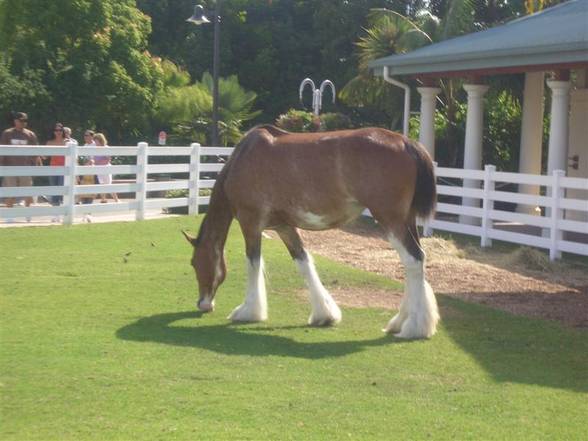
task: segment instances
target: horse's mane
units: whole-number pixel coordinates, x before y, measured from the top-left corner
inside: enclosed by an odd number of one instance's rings
[[[226,202],[226,195],[224,191],[224,183],[229,172],[232,166],[240,155],[251,147],[260,136],[263,136],[263,132],[269,133],[273,137],[279,137],[291,133],[269,124],[258,125],[247,131],[236,146],[232,154],[227,162],[218,175],[211,195],[210,205]],[[207,216],[205,216],[196,239],[196,246],[200,243],[204,235],[207,228]]]

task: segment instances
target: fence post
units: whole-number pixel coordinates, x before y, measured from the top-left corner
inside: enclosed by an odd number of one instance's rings
[[[63,220],[63,225],[72,225],[74,220],[75,212],[75,192],[77,168],[77,151],[78,147],[77,143],[67,142],[67,150],[64,164],[66,168],[66,172],[64,176],[64,187],[67,189],[63,199],[63,206],[65,209]]]
[[[493,165],[486,165],[485,168],[483,194],[482,217],[481,225],[482,229],[481,236],[481,247],[487,247],[492,245],[492,240],[488,237],[488,233],[491,228],[493,223],[490,217],[490,212],[494,207],[494,202],[490,197],[490,193],[494,191],[495,185],[493,174],[494,174],[497,168]]]
[[[190,215],[197,215],[199,211],[199,206],[198,202],[199,194],[200,161],[200,151],[201,147],[199,143],[192,143],[191,148],[189,172],[189,188],[188,211]]]
[[[563,196],[563,192],[561,186],[561,178],[565,176],[565,172],[562,170],[553,170],[553,176],[551,192],[551,207],[550,246],[550,260],[553,260],[561,258],[561,251],[558,250],[556,242],[562,238],[562,233],[558,228],[559,220],[561,217],[560,200]]]
[[[147,178],[148,156],[148,144],[145,142],[138,143],[138,148],[136,160],[137,171],[136,172],[136,196],[135,196],[137,204],[136,215],[136,220],[145,220],[145,204],[147,196]]]
[[[423,236],[426,237],[431,237],[433,234],[433,228],[431,227],[431,223],[434,219],[434,213],[433,216],[424,220],[423,227]],[[435,177],[437,176],[436,175],[438,164],[436,161],[433,161],[434,173]],[[436,177],[435,180],[435,185],[437,185],[436,181]],[[437,202],[436,200],[435,203]]]

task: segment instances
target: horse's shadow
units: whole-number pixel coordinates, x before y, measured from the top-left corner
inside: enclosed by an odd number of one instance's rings
[[[143,342],[154,342],[169,345],[200,348],[228,355],[275,356],[315,359],[338,357],[361,351],[365,348],[399,343],[389,336],[384,335],[376,339],[366,340],[319,342],[302,342],[288,337],[276,335],[274,331],[279,330],[310,328],[306,326],[291,326],[279,327],[261,326],[257,324],[234,324],[230,323],[214,325],[192,326],[172,326],[173,323],[182,320],[199,318],[204,314],[194,311],[167,313],[141,318],[135,322],[121,328],[116,333],[117,337],[124,340]]]

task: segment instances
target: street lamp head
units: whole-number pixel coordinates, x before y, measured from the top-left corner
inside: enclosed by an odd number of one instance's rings
[[[210,21],[207,16],[206,17],[205,11],[202,5],[196,5],[194,8],[194,12],[192,16],[185,21],[193,23],[197,25],[208,23],[210,23]]]

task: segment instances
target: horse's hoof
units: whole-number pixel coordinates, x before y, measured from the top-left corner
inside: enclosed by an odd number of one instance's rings
[[[267,314],[262,311],[254,310],[247,305],[243,304],[235,308],[227,318],[228,319],[234,322],[262,322],[267,320]]]
[[[214,302],[212,302],[204,300],[199,300],[197,304],[197,308],[202,312],[206,313],[214,311]]]
[[[406,318],[399,313],[393,317],[382,331],[386,333],[397,333],[401,331],[402,325],[404,321]]]
[[[403,323],[402,328],[398,333],[394,334],[395,337],[398,338],[410,340],[423,339],[427,339],[433,336],[436,332],[436,328],[435,323],[423,324],[422,322],[419,327],[416,322],[409,319]]]
[[[316,318],[311,317],[308,322],[309,326],[316,327],[326,327],[333,326],[337,324],[341,321],[341,318],[326,317],[322,318],[314,319]]]

